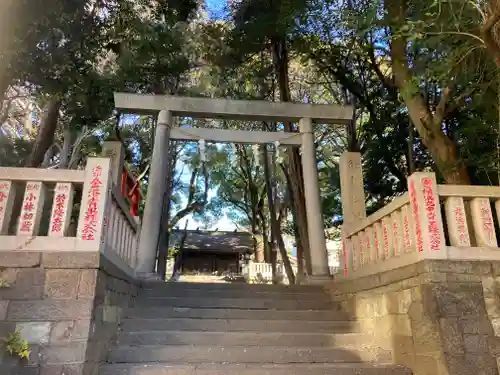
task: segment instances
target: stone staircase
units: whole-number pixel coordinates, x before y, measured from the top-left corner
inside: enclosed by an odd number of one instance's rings
[[[108,363],[101,368],[100,375],[309,375],[335,374],[340,375],[410,375],[408,370],[391,364],[391,356],[389,352],[377,348],[369,337],[359,332],[356,322],[349,319],[336,304],[330,302],[320,287],[235,284],[176,283],[151,283],[144,286],[134,308],[129,310],[121,324],[121,330],[116,347],[109,353]]]

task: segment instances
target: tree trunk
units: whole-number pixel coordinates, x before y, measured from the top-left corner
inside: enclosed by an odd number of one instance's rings
[[[45,154],[53,143],[55,134],[57,127],[59,115],[59,111],[62,105],[62,101],[59,99],[51,98],[47,105],[46,111],[39,127],[38,133],[31,153],[25,165],[27,167],[39,167],[43,162]]]
[[[460,157],[457,144],[442,131],[442,125],[447,113],[447,104],[450,94],[450,88],[444,88],[442,96],[435,111],[431,111],[418,87],[414,87],[414,80],[409,66],[407,52],[407,41],[399,30],[405,24],[409,6],[405,0],[387,0],[385,4],[387,12],[387,20],[392,29],[391,47],[392,69],[396,85],[407,107],[409,115],[423,142],[431,154],[440,173],[448,184],[462,184],[467,185],[471,183],[467,169],[463,161]]]
[[[345,126],[347,142],[347,152],[360,152],[360,147],[359,142],[357,137],[356,118],[356,111],[354,108],[352,121],[346,124]],[[356,100],[354,95],[347,92],[345,92],[345,101],[346,105],[352,105],[355,109]]]
[[[259,235],[255,232],[252,232],[253,238],[254,238],[255,252],[255,261],[258,263],[264,263],[265,261],[265,251],[264,249],[265,245],[264,241],[263,236]]]
[[[498,24],[500,21],[500,6],[497,0],[490,0],[487,5],[486,13],[486,19],[480,31],[485,45],[486,49],[492,57],[496,65],[500,68],[500,41],[498,35],[499,31],[498,28]]]
[[[181,269],[183,265],[183,251],[186,239],[187,239],[187,229],[189,221],[190,220],[186,220],[184,231],[180,242],[178,252],[176,256],[172,272],[171,278],[174,279],[176,275]],[[166,260],[165,262],[165,267],[166,265]]]
[[[264,261],[267,263],[271,263],[271,252],[272,250],[270,245],[269,244],[268,231],[267,218],[263,207],[259,210],[259,214],[261,223],[262,237],[264,256]]]
[[[242,170],[244,170],[248,179],[248,199],[249,199],[251,215],[250,220],[251,232],[253,236],[253,243],[255,258],[255,262],[260,263],[264,263],[264,255],[263,251],[258,251],[258,245],[256,240],[254,236],[257,230],[259,198],[258,189],[252,175],[252,168],[250,158],[246,152],[245,146],[240,149],[240,160],[242,164]]]
[[[1,129],[4,123],[8,118],[11,105],[4,106],[7,92],[10,86],[10,77],[7,76],[7,72],[2,72],[2,68],[0,65],[0,101],[1,117],[2,121],[0,123],[0,129]]]
[[[60,152],[60,161],[58,167],[60,169],[67,169],[69,165],[71,156],[70,151],[72,143],[72,134],[71,129],[67,126],[66,126],[63,133],[63,144],[62,148]]]
[[[56,155],[56,149],[55,145],[52,145],[47,151],[44,156],[44,158],[42,164],[39,166],[42,168],[48,168],[51,166],[51,162],[52,158]]]
[[[308,235],[307,220],[305,205],[305,198],[303,189],[304,183],[301,168],[301,158],[299,151],[290,147],[288,151],[289,171],[289,178],[287,181],[291,190],[295,212],[295,220],[297,231],[296,239],[297,249],[301,248],[301,252],[305,260],[307,273],[311,275],[312,271],[310,256],[310,247]],[[290,101],[289,81],[288,72],[288,53],[285,39],[275,38],[272,44],[273,59],[275,74],[278,80],[279,93],[281,101],[286,102]],[[295,131],[291,123],[284,123],[286,131],[291,132]]]
[[[268,205],[270,214],[271,228],[273,235],[273,241],[272,245],[273,259],[275,261],[278,248],[279,248],[280,253],[287,276],[290,284],[295,284],[295,278],[287,252],[285,248],[276,214],[272,184],[268,158],[267,159],[266,145],[262,145],[263,153],[263,161],[264,171],[268,201]],[[273,268],[273,281],[275,281],[275,271]]]
[[[306,274],[308,269],[311,269],[310,262],[310,258],[306,257],[304,246],[304,241],[302,241],[301,236],[303,231],[299,230],[297,209],[297,205],[292,202],[290,205],[291,210],[293,219],[293,226],[295,237],[297,253],[297,273],[298,283]],[[291,180],[290,175],[286,169],[287,168],[282,168],[287,182],[287,193],[290,198],[293,199],[293,184]]]
[[[414,156],[414,149],[413,151],[414,143],[414,137],[413,124],[411,120],[409,117],[408,122],[408,148],[407,161],[408,177],[416,171]]]
[[[170,225],[169,221],[171,212],[171,199],[174,186],[174,173],[177,160],[177,150],[174,142],[169,142],[169,152],[170,155],[167,173],[167,188],[165,194],[162,208],[163,212],[160,225],[160,232],[157,259],[158,259],[157,272],[164,281],[166,277],[167,259],[168,261],[170,235],[172,228],[176,225]]]

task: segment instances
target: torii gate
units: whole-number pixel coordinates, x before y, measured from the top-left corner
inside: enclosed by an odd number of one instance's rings
[[[313,128],[313,123],[332,124],[345,124],[353,120],[353,108],[349,106],[306,104],[278,102],[233,100],[154,95],[114,93],[115,107],[128,113],[143,114],[159,114],[155,137],[147,194],[139,245],[137,274],[151,274],[154,267],[160,229],[163,199],[167,186],[168,149],[170,140],[198,140],[203,139],[207,141],[257,144],[279,142],[284,145],[302,146],[302,163],[306,212],[307,218],[312,270],[312,277],[320,279],[329,276],[328,259],[322,214]],[[172,128],[173,116],[199,118],[235,119],[263,121],[299,122],[300,133],[231,130],[200,128]]]

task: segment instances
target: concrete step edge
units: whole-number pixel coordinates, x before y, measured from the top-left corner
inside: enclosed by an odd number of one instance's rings
[[[361,366],[358,364],[347,365],[342,363],[334,364],[328,364],[314,363],[312,364],[270,365],[217,365],[211,366],[189,365],[160,365],[125,367],[115,367],[119,365],[106,365],[101,368],[100,375],[306,375],[327,375],[331,374],[342,375],[412,375],[411,371],[403,367],[391,365],[367,366]]]
[[[125,323],[131,324],[130,321],[142,321],[149,322],[156,321],[160,322],[169,321],[184,321],[182,322],[193,321],[199,322],[206,321],[221,321],[256,322],[288,323],[290,324],[297,323],[298,319],[271,319],[267,320],[255,319],[250,319],[214,318],[193,318],[189,317],[185,318],[139,318],[137,317],[131,318],[126,317],[122,319],[122,324]],[[316,325],[323,324],[359,324],[356,320],[346,320],[322,320],[302,321],[300,322],[308,324],[311,323]]]
[[[322,313],[328,312],[330,311],[314,310],[299,310],[295,311],[287,310],[271,310],[282,313],[285,315],[291,315],[295,313],[302,314],[310,313],[311,316],[315,314],[319,315]],[[321,319],[324,321],[336,321],[340,318],[344,318],[346,320],[352,320],[354,319],[347,314],[342,312],[336,312],[334,311],[330,314],[335,315],[336,314],[340,316],[334,317],[333,315],[332,319]],[[125,315],[126,317],[141,318],[145,315],[147,315],[147,312],[141,311],[127,312]],[[258,314],[260,312],[268,311],[270,310],[248,309],[217,309],[220,311],[229,310],[228,314],[230,315],[230,311],[238,310],[243,311],[247,311],[250,313],[254,313]],[[158,319],[168,318],[168,311],[164,311],[165,315],[158,316]],[[295,319],[284,319],[287,320],[298,320],[302,321],[310,318],[304,317],[300,317]],[[196,309],[198,313],[203,313],[203,309]],[[249,319],[247,318],[242,318],[234,317],[233,319]],[[194,319],[202,319],[206,317],[201,317],[199,318],[191,318]],[[219,319],[221,318],[209,318],[207,319]],[[315,318],[310,320],[315,321]],[[171,311],[171,313],[177,313],[172,311]],[[210,308],[205,310],[211,310]],[[151,319],[149,318],[143,318],[146,319]]]
[[[279,352],[284,351],[288,351],[297,353],[302,352],[310,353],[315,352],[349,353],[345,348],[332,346],[333,347],[323,347],[297,346],[293,347],[285,346],[268,346],[264,347],[249,345],[230,346],[213,344],[213,345],[204,344],[204,345],[191,344],[153,345],[120,345],[118,344],[110,351],[117,352],[125,350],[143,350],[151,351],[156,350],[169,352],[175,349],[181,350],[198,351],[205,351],[213,353],[218,351],[223,352],[229,352],[231,351],[240,353],[249,350],[256,352],[263,350],[267,352],[271,351],[275,351]],[[368,349],[374,349],[382,351],[388,351],[377,346],[369,346]],[[366,348],[353,348],[348,351],[358,352]]]
[[[325,292],[326,289],[322,286],[317,286],[307,285],[299,286],[295,285],[293,286],[279,285],[261,284],[263,285],[240,283],[236,284],[214,283],[190,283],[177,282],[175,283],[164,283],[156,285],[144,285],[140,288],[147,291],[154,290],[177,289],[204,290],[220,291],[237,290],[265,292],[305,293],[316,293]]]
[[[160,299],[196,299],[211,300],[215,299],[220,300],[220,299],[225,300],[255,300],[259,301],[264,300],[272,300],[274,301],[276,297],[272,296],[273,295],[265,296],[268,298],[263,298],[264,296],[255,297],[250,295],[241,297],[239,296],[227,296],[222,293],[217,295],[218,298],[211,296],[202,297],[185,295],[180,296],[170,295],[146,295],[139,292],[138,298],[143,300]],[[336,302],[331,300],[325,295],[322,299],[318,300],[314,299],[311,300],[307,299],[283,299],[283,301],[296,301],[319,302],[328,302],[333,304],[337,304]],[[206,295],[206,293],[203,294]]]
[[[168,318],[166,319],[124,319],[121,323],[121,327],[122,331],[127,332],[130,330],[137,331],[159,331],[175,329],[185,331],[205,331],[232,332],[236,331],[243,332],[273,332],[286,330],[293,333],[298,332],[316,333],[317,332],[342,333],[352,333],[360,331],[360,326],[358,322],[342,320],[338,321],[304,321],[299,324],[297,320],[271,320],[231,319],[202,319],[180,318]]]
[[[336,337],[363,336],[370,337],[370,335],[365,333],[352,332],[346,333],[327,333],[315,332],[311,333],[303,332],[284,332],[279,331],[269,332],[244,332],[232,331],[228,332],[212,331],[200,331],[199,334],[216,334],[218,335],[223,334],[231,336],[248,335],[271,336],[271,335],[294,336],[308,336],[306,335]],[[159,330],[147,330],[143,331],[125,331],[121,334],[157,334]],[[161,330],[162,333],[171,334],[184,334],[187,332],[182,330],[176,330],[169,329],[165,330]]]
[[[101,366],[104,368],[112,368],[116,369],[125,368],[164,368],[168,367],[191,368],[195,368],[199,369],[204,368],[208,369],[215,368],[276,368],[281,368],[285,369],[292,368],[308,368],[312,367],[319,368],[324,368],[324,367],[336,369],[355,367],[360,368],[398,368],[404,370],[408,370],[404,366],[388,363],[345,362],[333,363],[326,362],[279,364],[267,363],[248,363],[244,364],[226,363],[210,363],[192,364],[172,363],[142,362],[140,363],[108,363]]]
[[[267,363],[285,364],[296,363],[313,363],[318,362],[325,363],[377,363],[391,361],[391,352],[379,347],[352,348],[324,347],[313,348],[307,347],[271,346],[264,347],[258,346],[238,346],[198,345],[147,345],[133,346],[117,346],[109,353],[108,362],[112,363],[149,362],[154,361],[160,363],[189,363],[194,364],[211,362],[212,363],[254,363],[258,364]]]
[[[118,338],[117,346],[137,346],[178,345],[203,345],[215,343],[220,346],[231,346],[235,347],[248,346],[283,346],[298,347],[305,346],[313,348],[325,347],[349,348],[354,347],[358,348],[363,347],[373,348],[377,346],[377,342],[374,335],[363,333],[327,333],[315,332],[311,333],[303,332],[269,332],[235,331],[226,332],[208,331],[191,331],[173,330],[153,331],[149,330],[147,331],[122,331]]]
[[[323,313],[327,312],[332,313],[338,313],[347,314],[341,310],[319,309],[280,309],[258,308],[240,308],[218,307],[188,307],[166,306],[145,306],[137,305],[133,307],[127,308],[127,312],[137,310],[143,311],[152,310],[168,310],[187,311],[185,310],[194,311],[202,311],[213,310],[222,311],[226,310],[251,311],[251,312],[260,311],[264,312],[269,311],[278,311],[282,313]]]
[[[140,302],[163,301],[180,302],[186,303],[187,302],[209,303],[213,301],[229,303],[240,303],[244,301],[250,301],[254,303],[262,303],[266,302],[272,304],[290,303],[294,302],[298,303],[317,304],[326,306],[337,307],[339,303],[326,299],[315,299],[311,300],[307,299],[287,299],[265,298],[252,298],[230,297],[224,297],[220,298],[208,297],[186,296],[143,296],[139,295],[135,301]]]
[[[320,320],[325,321],[352,320],[354,318],[342,310],[281,310],[259,309],[212,308],[198,308],[165,306],[161,307],[151,307],[138,306],[126,309],[125,314],[126,318],[155,318],[184,317],[218,319],[224,318],[237,319],[247,319],[251,316],[261,319],[274,320],[286,316],[288,320],[303,321],[305,320],[314,321]]]
[[[151,288],[140,288],[141,291],[148,292],[164,291],[168,290],[191,291],[201,291],[222,293],[227,292],[233,292],[238,291],[248,293],[256,293],[289,294],[326,294],[325,289],[321,288],[301,289],[287,288],[289,287],[277,288],[273,287],[263,288],[244,286],[245,287],[238,286],[228,287],[224,286],[222,287],[218,286],[214,287],[213,284],[207,284],[187,285],[169,284],[164,286],[159,286]]]
[[[153,362],[144,362],[135,364],[108,364],[101,366],[100,375],[139,375],[143,374],[152,375],[235,375],[239,374],[252,375],[269,375],[273,374],[282,375],[303,375],[307,374],[318,375],[337,374],[360,375],[364,374],[375,375],[412,375],[411,371],[403,366],[386,363],[307,363],[281,364],[235,364],[231,363],[221,364],[161,364]]]
[[[305,291],[324,290],[324,287],[320,285],[308,285],[304,284],[300,285],[295,284],[291,285],[251,284],[242,282],[234,283],[215,283],[193,282],[177,281],[179,282],[143,281],[141,283],[142,289],[172,288],[196,288],[219,289],[245,289],[276,290]]]
[[[277,293],[276,294],[272,293],[237,293],[231,294],[208,292],[199,292],[184,291],[176,293],[159,293],[157,294],[140,292],[138,296],[138,300],[160,299],[165,298],[198,298],[221,299],[236,299],[266,300],[289,301],[325,302],[329,300],[328,295],[303,295],[291,294],[285,295]]]
[[[253,300],[249,302],[245,299],[221,299],[217,300],[208,298],[204,299],[200,298],[159,298],[151,299],[137,299],[135,303],[137,307],[146,307],[155,308],[164,307],[187,308],[226,309],[261,311],[267,310],[290,311],[330,311],[332,312],[339,311],[339,306],[328,302],[306,301],[287,300],[283,301],[260,299],[262,300]]]

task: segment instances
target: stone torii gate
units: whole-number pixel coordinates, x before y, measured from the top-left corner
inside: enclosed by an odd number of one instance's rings
[[[302,147],[302,165],[304,180],[304,188],[312,270],[312,277],[320,279],[329,276],[329,270],[317,170],[313,123],[330,124],[345,124],[353,120],[353,108],[348,106],[307,104],[276,102],[215,99],[171,96],[114,93],[115,107],[127,113],[142,114],[159,114],[155,137],[149,181],[139,246],[137,273],[145,276],[151,273],[154,267],[159,237],[163,198],[167,187],[168,148],[170,140],[179,140],[196,141],[202,139],[213,142],[264,144],[278,141],[283,145]],[[300,133],[231,130],[200,128],[173,128],[173,116],[197,118],[234,119],[261,121],[298,122]]]

